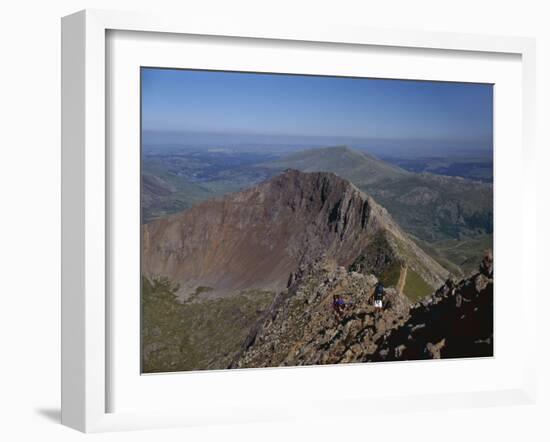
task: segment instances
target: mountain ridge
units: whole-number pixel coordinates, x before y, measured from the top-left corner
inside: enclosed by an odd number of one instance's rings
[[[386,208],[403,229],[421,240],[433,242],[442,240],[472,238],[485,234],[493,234],[493,185],[460,177],[445,176],[429,173],[418,173],[410,172],[385,162],[365,153],[356,151],[347,147],[332,147],[306,150],[283,157],[270,163],[274,169],[293,168],[305,171],[323,171],[332,172],[352,182]]]
[[[392,266],[406,262],[430,287],[437,288],[449,273],[420,249],[402,230],[382,206],[347,180],[327,172],[306,173],[289,169],[271,179],[245,190],[203,202],[183,212],[165,217],[142,226],[142,269],[144,276],[151,278],[163,276],[180,285],[179,294],[184,300],[199,287],[209,287],[207,296],[213,297],[250,289],[259,289],[277,292],[285,289],[288,281],[299,266],[316,259],[325,252],[340,265],[349,266],[360,260],[365,272],[372,267],[379,275]],[[381,245],[386,259],[375,268],[369,257],[373,254],[372,245],[377,240]]]

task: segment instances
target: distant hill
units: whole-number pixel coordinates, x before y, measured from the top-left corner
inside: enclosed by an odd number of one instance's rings
[[[347,179],[372,196],[387,209],[404,230],[425,241],[472,238],[484,234],[491,234],[493,229],[493,189],[491,184],[472,181],[461,178],[422,173],[409,172],[369,155],[344,147],[330,147],[328,148],[307,150],[287,156],[269,163],[274,169],[294,168],[304,171],[329,171]]]
[[[180,178],[177,180],[168,180],[152,174],[146,173],[142,173],[141,178],[141,210],[142,222],[146,223],[152,220],[166,215],[184,210],[188,208],[195,202],[203,200],[212,196],[212,192],[202,186],[192,183]]]
[[[422,174],[412,174],[399,180],[385,180],[361,187],[387,208],[404,229],[413,235],[423,240],[430,241],[436,241],[449,239],[460,240],[475,238],[481,235],[493,233],[493,188],[491,184],[478,182],[456,177],[443,176],[424,173]]]
[[[186,149],[175,146],[170,150],[146,150],[142,157],[142,169],[141,173],[142,189],[141,195],[142,223],[147,223],[154,219],[185,210],[199,202],[252,186],[277,174],[277,170],[258,167],[255,165],[276,157],[270,152],[252,153],[237,153],[230,150],[218,149]]]
[[[461,152],[451,152],[432,154],[424,157],[421,153],[397,156],[391,154],[381,157],[383,160],[409,171],[419,173],[426,172],[440,175],[451,176],[457,176],[477,181],[489,183],[493,183],[493,151],[470,151],[466,150]]]
[[[315,172],[319,171],[332,172],[351,181],[357,186],[363,186],[387,179],[397,179],[409,176],[410,173],[396,166],[378,159],[365,153],[353,150],[345,146],[337,146],[318,149],[304,150],[264,164],[265,166],[277,169],[283,169],[292,168],[307,172]]]

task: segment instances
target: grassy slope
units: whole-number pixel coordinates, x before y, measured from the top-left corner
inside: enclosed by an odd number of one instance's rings
[[[414,237],[411,234],[411,237],[430,257],[436,261],[445,268],[451,272],[454,276],[459,277],[464,276],[464,269],[461,268],[459,264],[451,261],[441,254],[441,252],[435,247],[433,243],[426,242]]]
[[[212,197],[214,195],[212,191],[204,186],[197,185],[182,178],[166,173],[158,172],[155,174],[148,173],[149,176],[154,177],[161,183],[166,183],[162,191],[155,192],[155,188],[145,188],[142,186],[141,202],[142,216],[142,221],[146,223],[163,216],[184,210],[196,203]]]
[[[398,262],[395,262],[386,269],[383,272],[379,277],[379,279],[385,287],[396,287],[399,279],[401,266]]]
[[[413,269],[409,268],[407,271],[407,276],[404,287],[403,292],[413,303],[429,295],[434,291],[432,287],[425,282]]]
[[[472,237],[485,233],[492,233],[493,218],[492,209],[492,187],[486,184],[476,183],[456,178],[438,176],[426,174],[416,174],[396,180],[385,180],[360,187],[366,192],[372,195],[381,205],[385,207],[399,224],[409,233],[424,240],[432,242],[447,239],[459,239],[465,237]]]
[[[271,292],[253,291],[245,292],[231,297],[200,302],[196,298],[194,302],[182,304],[176,300],[175,287],[166,279],[151,281],[143,278],[142,287],[142,371],[146,373],[227,368],[234,355],[240,348],[251,326],[255,323],[259,316],[271,303],[273,296]],[[197,290],[197,298],[208,289]]]
[[[459,240],[443,240],[430,243],[414,238],[419,245],[421,247],[435,259],[457,276],[466,276],[477,270],[485,250],[493,248],[493,234],[484,234],[471,239]]]
[[[156,157],[145,157],[142,161],[142,176],[154,177],[172,190],[167,193],[162,191],[162,194],[148,193],[146,189],[142,194],[142,212],[143,222],[146,223],[154,219],[184,210],[204,200],[248,188],[276,174],[275,170],[252,165],[249,160],[242,165],[223,162],[224,158],[231,162],[231,158],[221,157],[215,160],[209,157],[202,156],[196,157],[192,153],[184,154],[175,154]]]

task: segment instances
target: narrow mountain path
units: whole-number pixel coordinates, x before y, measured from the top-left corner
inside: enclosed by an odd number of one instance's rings
[[[447,251],[455,249],[464,245],[464,243],[463,241],[459,241],[455,244],[447,247],[443,247],[441,250]]]
[[[400,273],[396,288],[399,294],[403,295],[403,290],[406,282],[407,274],[407,267],[408,266],[404,265],[400,267]]]

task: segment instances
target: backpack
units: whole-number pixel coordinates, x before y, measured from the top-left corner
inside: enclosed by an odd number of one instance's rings
[[[384,294],[384,287],[382,283],[379,283],[379,284],[376,288],[375,298],[378,300],[381,300]]]

